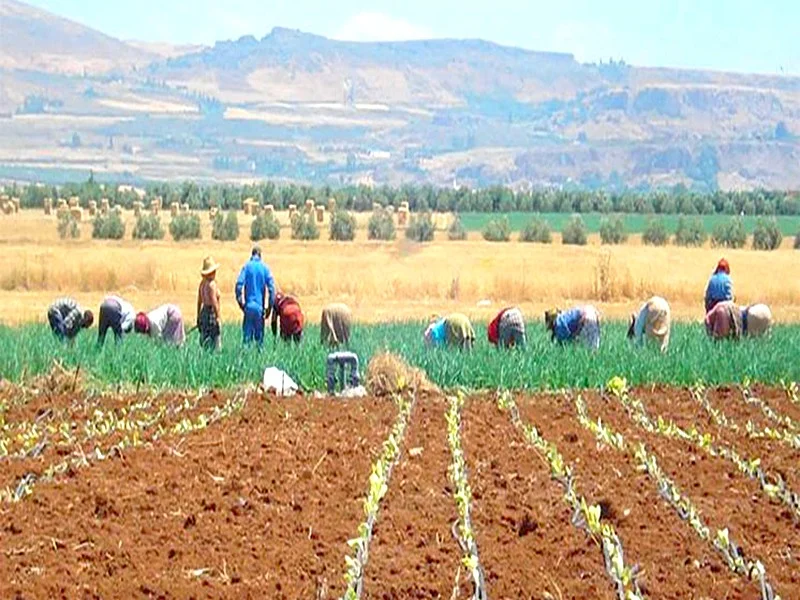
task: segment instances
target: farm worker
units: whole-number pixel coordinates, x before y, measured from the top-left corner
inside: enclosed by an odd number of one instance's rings
[[[669,344],[671,324],[671,313],[669,304],[663,297],[653,296],[646,302],[642,306],[637,314],[632,315],[628,334],[628,338],[634,338],[637,343],[641,345],[647,340],[658,343],[661,352],[666,352]]]
[[[490,343],[501,348],[507,348],[518,346],[525,348],[526,344],[526,338],[525,325],[523,315],[520,309],[516,308],[505,308],[498,313],[488,326],[488,339]]]
[[[94,319],[92,311],[86,310],[84,312],[74,299],[67,297],[63,297],[56,300],[49,306],[47,314],[49,324],[51,329],[58,339],[72,342],[81,330],[91,327]]]
[[[708,313],[717,303],[727,301],[732,301],[734,297],[732,281],[730,277],[730,268],[726,258],[721,258],[714,272],[708,282],[705,294],[705,312]]]
[[[551,331],[552,339],[561,343],[573,342],[581,339],[591,350],[598,350],[600,345],[600,318],[597,309],[589,304],[572,308],[563,312],[557,309],[550,310],[545,312],[545,325]]]
[[[453,313],[443,318],[434,319],[426,329],[423,335],[427,345],[436,346],[452,346],[467,350],[472,348],[475,338],[474,330],[468,317],[460,313]]]
[[[271,309],[274,303],[275,291],[274,281],[270,270],[262,260],[260,247],[256,245],[252,249],[251,258],[241,270],[235,286],[235,291],[237,302],[243,313],[243,343],[248,344],[255,341],[259,346],[263,345],[264,333],[264,321],[269,317]]]
[[[132,331],[136,312],[131,304],[118,296],[112,295],[106,297],[100,306],[98,322],[98,345],[104,345],[106,335],[109,328],[113,331],[115,338],[117,342],[121,341],[123,334],[128,333]]]
[[[277,336],[278,328],[278,321],[280,324],[280,334],[283,341],[290,341],[301,342],[304,322],[304,316],[298,301],[292,295],[286,295],[281,292],[277,292],[275,298],[275,303],[272,311],[271,326],[273,337]]]
[[[742,311],[731,301],[717,302],[710,311],[706,314],[705,323],[708,334],[715,340],[729,339],[737,339],[743,334]]]
[[[134,330],[138,333],[145,334],[160,340],[169,345],[181,346],[185,340],[185,331],[183,318],[179,306],[172,304],[164,304],[147,313],[139,312],[134,320]]]
[[[321,343],[326,346],[335,347],[348,344],[350,336],[352,316],[350,309],[347,305],[339,303],[332,303],[323,308],[321,316]]]
[[[768,334],[771,328],[772,322],[772,314],[770,309],[766,304],[760,303],[744,307],[740,307],[742,323],[742,334],[748,337],[761,337]]]
[[[199,332],[201,347],[217,351],[221,346],[220,311],[220,293],[215,278],[217,270],[219,265],[208,255],[203,261],[201,272],[202,279],[198,289],[196,320],[196,325]]]

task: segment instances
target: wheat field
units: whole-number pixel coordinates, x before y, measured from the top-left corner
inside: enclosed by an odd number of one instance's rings
[[[517,304],[529,315],[539,318],[544,308],[594,302],[607,318],[624,318],[652,293],[668,298],[678,319],[700,320],[705,283],[717,260],[724,255],[731,264],[737,300],[742,303],[767,302],[779,322],[800,322],[800,254],[786,244],[775,252],[705,248],[653,247],[642,246],[638,235],[622,246],[601,246],[596,235],[586,247],[562,246],[557,234],[552,245],[484,242],[475,233],[465,242],[449,242],[441,231],[433,243],[416,244],[400,238],[394,242],[368,242],[362,229],[355,242],[329,242],[324,228],[321,240],[309,242],[290,241],[288,228],[282,231],[282,240],[261,242],[265,261],[269,264],[280,288],[299,297],[307,315],[316,315],[325,302],[342,301],[350,304],[358,321],[369,322],[416,319],[458,310],[477,320],[486,320],[504,305]],[[7,324],[44,320],[49,301],[60,295],[72,295],[87,307],[97,307],[105,293],[118,292],[143,310],[167,301],[180,304],[190,323],[194,317],[199,270],[203,257],[210,254],[222,265],[217,277],[223,293],[223,319],[230,321],[240,318],[232,292],[237,273],[249,256],[249,217],[240,214],[241,236],[237,242],[210,241],[207,218],[203,217],[203,240],[177,243],[169,239],[148,242],[91,240],[91,223],[83,222],[80,240],[59,240],[54,219],[38,211],[24,211],[15,215],[0,216],[0,243],[4,263],[0,275],[0,321]],[[133,215],[125,214],[130,237]]]

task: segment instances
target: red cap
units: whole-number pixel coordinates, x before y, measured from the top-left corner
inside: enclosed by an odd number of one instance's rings
[[[723,257],[718,263],[715,273],[724,272],[727,274],[730,274],[730,269],[728,261]]]
[[[146,314],[140,311],[136,316],[134,324],[135,331],[139,333],[149,333],[150,327],[150,323],[148,318]]]

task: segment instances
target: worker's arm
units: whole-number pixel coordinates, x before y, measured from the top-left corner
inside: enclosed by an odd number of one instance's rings
[[[195,324],[199,329],[200,320],[201,304],[202,306],[201,298],[201,294],[202,284],[198,288],[196,308],[196,319]]]
[[[217,285],[215,281],[211,283],[212,287],[212,307],[216,317],[218,323],[220,323],[221,316],[220,297],[220,293]]]
[[[645,304],[640,310],[635,320],[634,327],[634,338],[637,342],[641,342],[643,339],[647,318],[648,310],[648,306]]]
[[[279,317],[277,307],[273,307],[271,315],[271,330],[274,338],[277,336],[278,317]]]
[[[235,289],[235,294],[237,303],[243,312],[245,308],[244,292],[245,294],[245,282],[247,266],[244,266],[241,270],[236,282]]]
[[[268,317],[274,306],[275,298],[275,286],[274,279],[270,271],[267,267],[267,272],[266,285],[268,292],[268,301],[267,299],[267,295],[265,295],[265,302],[269,301],[268,302],[265,307],[265,317]]]

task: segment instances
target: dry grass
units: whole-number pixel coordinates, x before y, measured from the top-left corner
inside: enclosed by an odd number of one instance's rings
[[[340,300],[352,306],[356,320],[366,322],[429,317],[431,313],[464,312],[474,319],[489,319],[502,305],[517,304],[529,315],[538,315],[548,306],[595,302],[607,317],[625,317],[650,295],[659,294],[670,300],[675,318],[700,318],[705,282],[722,253],[732,264],[737,300],[742,303],[767,302],[779,321],[800,321],[800,253],[789,248],[767,253],[748,250],[723,251],[708,248],[648,247],[635,244],[602,248],[593,237],[587,247],[509,243],[494,244],[472,237],[466,242],[448,242],[440,231],[435,243],[420,245],[401,239],[392,243],[368,242],[362,230],[354,243],[339,243],[323,240],[305,243],[282,239],[276,242],[262,242],[265,257],[282,289],[299,296],[309,319],[315,320],[323,303]],[[70,294],[89,307],[97,306],[106,292],[119,292],[141,309],[167,301],[180,303],[189,319],[193,319],[200,265],[204,256],[210,253],[222,265],[217,277],[223,293],[223,319],[239,320],[232,290],[239,270],[249,256],[249,217],[239,216],[243,231],[237,243],[210,241],[207,218],[203,215],[203,240],[190,242],[91,241],[89,224],[82,224],[82,240],[62,241],[57,238],[55,219],[37,211],[23,211],[20,215],[0,216],[0,248],[5,262],[0,274],[0,320],[9,323],[44,319],[46,308],[55,295]],[[475,306],[483,299],[492,301],[488,306]],[[128,236],[133,225],[128,214]]]
[[[429,381],[424,371],[418,368],[412,367],[401,357],[389,352],[384,352],[374,355],[368,365],[366,373],[366,382],[368,390],[373,394],[380,396],[398,394],[410,389],[416,392],[438,392],[438,387]]]

